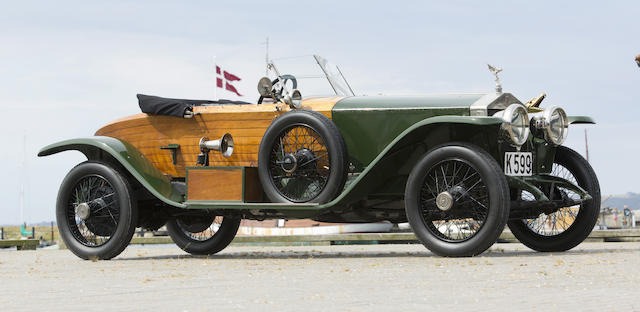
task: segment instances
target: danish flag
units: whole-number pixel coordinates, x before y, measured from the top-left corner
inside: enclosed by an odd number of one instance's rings
[[[241,78],[226,71],[221,69],[220,67],[216,65],[216,73],[217,75],[216,80],[217,88],[222,88],[226,90],[234,93],[238,95],[238,96],[242,96],[237,90],[231,83],[234,81],[239,81],[242,79]]]

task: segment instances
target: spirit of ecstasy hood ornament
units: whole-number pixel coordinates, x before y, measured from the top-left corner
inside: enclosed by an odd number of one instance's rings
[[[502,71],[502,68],[497,68],[489,64],[486,65],[488,65],[488,69],[494,74],[495,78],[496,86],[495,91],[496,89],[496,93],[502,93],[502,88],[498,74]]]

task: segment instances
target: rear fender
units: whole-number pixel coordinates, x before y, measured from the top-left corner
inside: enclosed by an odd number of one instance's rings
[[[76,150],[81,152],[91,161],[99,161],[112,162],[114,159],[123,167],[148,191],[158,199],[169,205],[180,208],[187,208],[183,203],[183,197],[172,185],[170,179],[158,170],[133,146],[125,141],[119,140],[111,137],[99,136],[94,137],[70,139],[49,145],[41,149],[38,154],[39,157],[55,154],[63,151]]]

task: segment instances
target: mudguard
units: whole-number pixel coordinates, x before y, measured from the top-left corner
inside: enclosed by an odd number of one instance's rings
[[[384,148],[377,156],[361,173],[358,177],[347,186],[339,196],[330,202],[319,207],[320,209],[330,207],[341,203],[345,200],[348,201],[361,195],[358,189],[359,186],[366,185],[369,178],[376,179],[368,174],[375,168],[382,159],[389,154],[392,149],[402,143],[403,139],[423,128],[440,124],[462,124],[482,126],[497,126],[502,124],[503,120],[498,117],[455,116],[436,116],[419,121],[406,129]]]
[[[595,124],[595,122],[591,117],[587,116],[568,116],[569,123],[572,124]]]
[[[100,136],[93,137],[72,139],[59,142],[46,146],[39,151],[38,156],[46,156],[69,150],[76,150],[81,152],[86,156],[88,160],[99,161],[109,161],[110,159],[105,153],[109,155],[121,165],[147,190],[158,199],[169,205],[180,208],[187,208],[183,201],[183,197],[172,185],[170,179],[158,170],[133,146],[127,142],[110,137]]]

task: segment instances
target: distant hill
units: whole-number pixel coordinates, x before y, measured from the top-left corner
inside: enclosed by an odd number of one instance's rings
[[[640,194],[631,192],[619,195],[615,195],[604,202],[603,202],[602,206],[623,209],[624,205],[626,205],[630,208],[636,210],[640,210]],[[603,200],[604,198],[607,196],[603,196]]]

